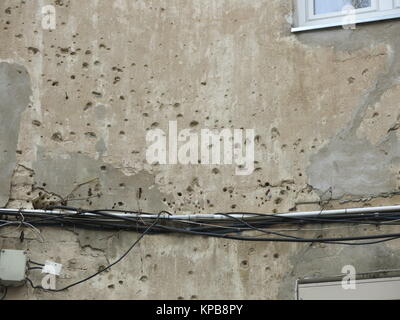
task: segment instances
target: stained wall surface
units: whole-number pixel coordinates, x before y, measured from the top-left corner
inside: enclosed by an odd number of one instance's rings
[[[359,25],[355,30],[332,29],[295,34],[290,32],[294,9],[291,0],[89,0],[85,1],[63,0],[2,0],[0,6],[0,205],[12,208],[41,208],[50,203],[68,202],[72,206],[95,208],[118,208],[151,212],[204,213],[240,211],[266,213],[312,210],[338,208],[398,204],[400,178],[400,108],[400,20]],[[299,244],[234,242],[220,239],[169,235],[146,237],[122,263],[92,280],[62,293],[46,293],[26,287],[10,290],[9,299],[54,299],[71,298],[94,299],[293,299],[296,278],[340,274],[342,266],[352,264],[361,272],[399,268],[399,242],[359,247]],[[178,129],[255,129],[255,170],[251,175],[237,176],[233,165],[176,164],[152,165],[146,161],[146,133],[155,127],[168,132],[169,121],[177,121]],[[20,230],[6,229],[0,231],[0,247],[26,249],[34,261],[54,260],[63,264],[65,270],[58,282],[67,284],[82,278],[119,257],[138,235],[124,232],[111,233],[72,229],[42,228],[42,240],[32,231],[26,230],[25,241],[19,241]],[[374,227],[358,227],[317,225],[295,233],[301,236],[345,236],[356,231],[366,234],[381,232]],[[56,29],[44,29],[42,7],[52,5],[56,11]],[[37,283],[41,279],[39,274],[31,276]]]

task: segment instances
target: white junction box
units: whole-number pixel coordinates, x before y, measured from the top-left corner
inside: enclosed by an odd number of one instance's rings
[[[26,277],[27,263],[27,255],[25,251],[21,250],[12,250],[0,249],[0,286],[13,287],[24,285]]]

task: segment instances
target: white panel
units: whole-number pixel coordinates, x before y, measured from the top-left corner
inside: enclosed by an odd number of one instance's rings
[[[308,284],[298,284],[298,299],[301,300],[396,300],[400,299],[400,277],[392,277],[394,278],[358,280],[356,283],[356,289],[350,289],[346,290],[342,288],[341,282],[332,282]]]
[[[379,10],[392,10],[394,6],[393,5],[394,1],[398,1],[396,0],[379,0]]]

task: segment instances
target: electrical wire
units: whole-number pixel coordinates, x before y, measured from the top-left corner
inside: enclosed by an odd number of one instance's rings
[[[31,260],[29,260],[27,261],[31,264],[32,264],[43,267],[45,265]]]
[[[114,262],[108,265],[107,267],[103,268],[95,273],[81,280],[64,287],[60,289],[45,289],[41,286],[35,286],[32,281],[28,278],[26,278],[26,281],[35,289],[41,289],[47,291],[55,292],[59,292],[67,290],[70,288],[80,284],[87,281],[91,279],[115,265],[125,258],[129,253],[143,238],[158,222],[159,218],[161,214],[159,214],[157,219],[149,226],[147,228],[138,238],[121,257]]]
[[[150,213],[140,213],[132,211],[115,209],[109,210],[87,210],[66,206],[56,206],[48,209],[52,210],[57,209],[62,211],[55,216],[52,212],[32,213],[24,213],[23,222],[36,226],[52,226],[82,228],[100,230],[122,230],[153,234],[180,233],[194,235],[200,235],[247,241],[298,242],[321,243],[351,245],[365,245],[398,239],[400,234],[394,233],[376,235],[372,237],[363,235],[350,237],[321,238],[306,238],[283,233],[273,228],[282,225],[296,225],[300,228],[307,224],[341,224],[382,226],[399,225],[400,212],[363,213],[324,215],[313,217],[296,217],[251,213],[217,213],[229,219],[206,219],[197,221],[183,220],[169,220],[167,216],[162,219],[162,223],[156,223],[150,230],[146,230],[156,216]],[[248,236],[243,238],[240,234],[246,231],[256,231],[276,237],[270,237]],[[16,217],[20,217],[15,210],[8,215]],[[137,216],[124,216],[124,213],[136,214]],[[310,231],[303,228],[295,231]],[[171,214],[166,211],[159,214]],[[322,232],[323,228],[314,232]],[[63,210],[69,211],[63,214]],[[3,215],[9,214],[3,211]],[[238,215],[243,217],[237,219]]]
[[[365,225],[380,226],[393,226],[400,225],[400,212],[389,212],[357,214],[323,215],[312,217],[296,217],[249,213],[217,213],[229,219],[204,219],[197,221],[174,219],[168,219],[168,216],[161,218],[162,214],[171,215],[167,212],[161,212],[157,215],[123,210],[87,210],[79,208],[60,206],[50,208],[68,212],[55,215],[49,212],[17,214],[13,212],[2,212],[2,215],[13,217],[18,221],[1,220],[0,228],[16,224],[31,226],[36,229],[40,226],[74,227],[101,230],[123,230],[136,232],[141,234],[120,258],[90,276],[59,289],[47,289],[35,284],[27,276],[26,280],[33,288],[53,292],[61,292],[85,282],[107,270],[124,259],[129,253],[142,239],[147,234],[160,234],[177,233],[198,236],[203,236],[242,241],[273,242],[314,243],[320,243],[357,246],[362,245],[369,245],[400,239],[400,233],[387,233],[367,235],[356,235],[341,237],[303,237],[287,234],[273,228],[283,225],[295,225],[299,228],[305,225],[314,224],[341,224],[346,223],[355,226]],[[30,264],[37,266],[27,268],[29,271],[40,270],[44,264],[29,260]],[[327,229],[311,229],[285,230],[293,232],[308,231],[321,232]],[[242,235],[248,231],[252,231],[252,235]],[[136,214],[136,216],[124,216],[124,214]],[[255,230],[261,234],[254,235]],[[238,218],[239,214],[243,218]]]

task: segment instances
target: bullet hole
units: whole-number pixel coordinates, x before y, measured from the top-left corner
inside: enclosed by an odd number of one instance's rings
[[[347,80],[349,84],[350,84],[354,83],[355,79],[354,77],[349,77]]]
[[[55,134],[54,132],[51,138],[52,140],[57,142],[61,142],[63,141],[62,134],[60,132],[56,132]]]
[[[194,274],[195,273],[191,270],[189,270],[188,273],[190,275]]]
[[[93,103],[91,102],[89,102],[85,105],[84,110],[85,111],[86,111],[93,106]]]
[[[275,204],[280,204],[282,202],[282,198],[276,198],[274,201]]]
[[[180,106],[180,103],[175,103],[174,106],[176,108]]]
[[[183,193],[179,192],[176,194],[180,197],[183,195],[181,194]]]
[[[93,132],[86,132],[85,135],[87,138],[96,138],[97,137],[95,133]]]
[[[99,168],[103,171],[107,170],[107,167],[104,165]]]
[[[52,81],[52,86],[58,86],[59,84],[59,82],[58,81],[54,81],[53,83]]]
[[[216,168],[213,168],[212,171],[213,174],[219,174],[220,172],[220,170]]]
[[[125,97],[121,95],[120,98],[120,100],[125,100]]]
[[[86,50],[85,53],[86,55],[90,55],[92,53],[91,50]]]
[[[120,82],[121,78],[118,76],[117,75],[114,79],[113,84],[118,84],[116,83]]]
[[[76,78],[75,75],[71,75],[70,78],[73,80]]]
[[[278,137],[279,135],[280,137],[280,133],[278,129],[274,127],[274,128],[271,129],[271,138],[274,139]]]
[[[280,258],[279,257],[279,254],[277,253],[276,253],[272,256],[276,259]]]
[[[198,298],[196,295],[192,295],[191,298],[191,300],[197,300]]]
[[[207,82],[203,81],[205,82],[201,82],[201,85],[206,86],[207,84]]]
[[[248,266],[249,265],[247,260],[243,260],[242,262],[241,260],[240,266],[243,268],[247,268]]]
[[[150,259],[151,259],[152,255],[151,257],[151,254],[147,254],[145,257],[145,258]]]
[[[140,279],[140,281],[145,282],[148,280],[148,277],[144,275],[144,277],[143,275]]]
[[[32,123],[34,126],[39,126],[37,127],[41,126],[41,122],[37,120],[33,120]]]
[[[109,290],[110,289],[114,289],[115,288],[114,284],[110,284],[112,285],[108,285]]]
[[[159,123],[157,122],[155,122],[151,124],[151,128],[157,128],[159,125]]]
[[[37,54],[39,51],[40,50],[34,47],[28,47],[28,52],[35,54]]]
[[[120,206],[123,206],[125,204],[122,202],[118,202],[119,207]]]
[[[82,65],[83,68],[88,68],[89,64],[86,62],[85,61]]]
[[[103,96],[102,95],[101,93],[96,91],[92,91],[92,94],[97,97],[99,98]]]
[[[190,122],[190,125],[191,127],[195,127],[200,123],[194,120]]]
[[[121,280],[119,280],[119,283],[121,286],[124,282]]]

